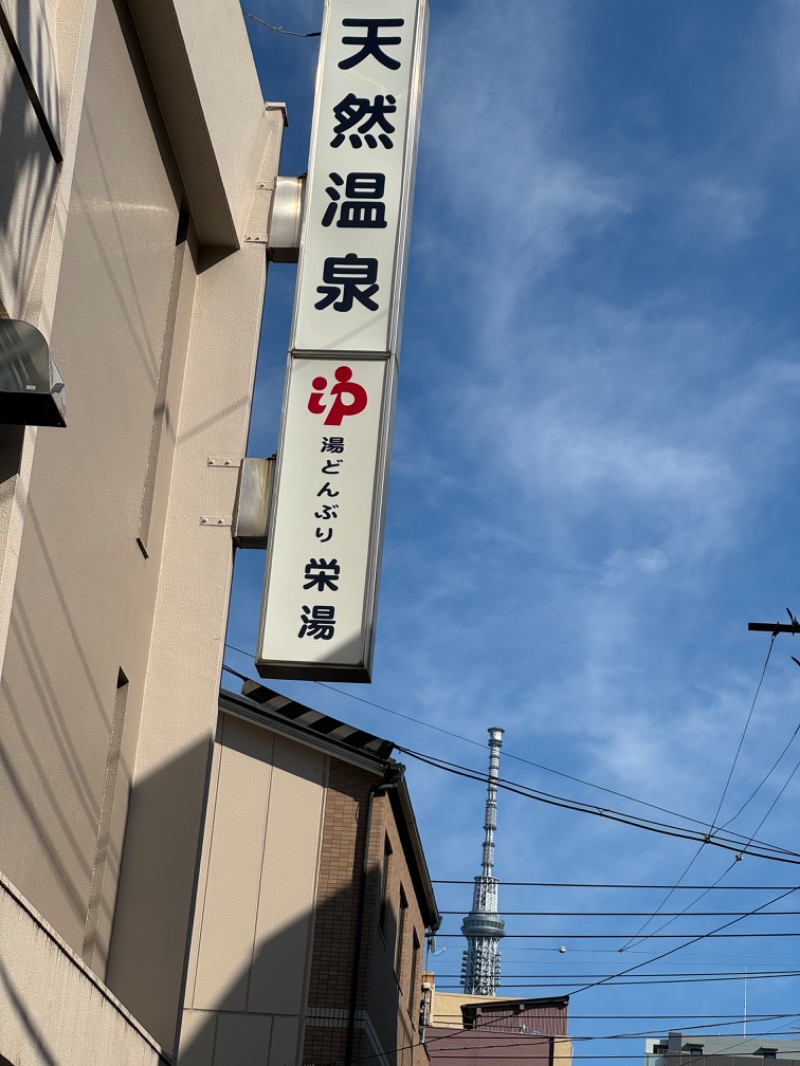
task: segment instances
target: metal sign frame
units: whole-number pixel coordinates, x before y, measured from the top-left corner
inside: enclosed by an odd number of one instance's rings
[[[389,458],[393,419],[427,28],[427,0],[326,0],[291,336],[269,527],[269,542],[256,665],[263,678],[369,681],[371,676]],[[340,452],[329,451],[333,437]]]

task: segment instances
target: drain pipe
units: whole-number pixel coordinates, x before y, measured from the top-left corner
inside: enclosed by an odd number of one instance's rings
[[[345,1066],[353,1066],[353,1053],[355,1041],[356,1018],[361,964],[361,954],[365,917],[365,905],[369,867],[369,848],[371,833],[373,806],[375,797],[399,786],[404,777],[405,767],[398,763],[391,763],[385,770],[384,779],[381,783],[370,787],[368,794],[363,847],[363,859],[352,963],[352,973],[348,1022],[344,1060]]]

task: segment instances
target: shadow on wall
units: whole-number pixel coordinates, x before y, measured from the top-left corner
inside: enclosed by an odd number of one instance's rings
[[[238,945],[239,965],[227,967],[233,978],[220,979],[213,952],[188,975],[180,1066],[297,1066],[305,1061],[320,1066],[421,1066],[429,1060],[415,1030],[419,1001],[410,981],[408,949],[398,978],[395,974],[397,923],[392,911],[379,931],[378,899],[380,874],[376,864],[369,872],[365,907],[360,909],[361,854],[352,858],[353,882],[294,920],[259,933],[254,915],[232,907],[215,934]],[[181,1001],[187,933],[194,904],[199,834],[191,826],[202,816],[209,748],[199,744],[131,790],[122,887],[112,941],[108,986],[146,1030],[170,1053]],[[23,1042],[40,1047],[34,1062],[98,1064],[98,1050],[141,1039],[120,1013],[74,970],[76,997],[42,996],[42,987],[59,988],[60,976],[45,984],[36,959],[16,959],[26,982],[4,1022],[4,1034],[22,1033]],[[262,888],[276,878],[283,896],[296,889],[291,854],[278,872],[266,870]],[[357,923],[363,919],[363,934],[357,968],[354,950]],[[338,947],[319,935],[319,930],[338,929]],[[261,896],[261,915],[269,922],[271,896]],[[242,866],[262,863],[260,855],[242,855]],[[362,840],[366,808],[359,809],[358,839]],[[153,1066],[164,1059],[142,1046]],[[80,898],[88,920],[89,900],[83,892]],[[113,910],[113,895],[109,890],[107,907]]]
[[[368,874],[367,906],[359,910],[362,868],[361,854],[355,854],[352,864],[353,883],[292,921],[259,935],[257,915],[232,908],[228,916],[227,938],[241,944],[239,972],[224,988],[214,987],[214,953],[203,949],[204,927],[195,931],[197,962],[189,976],[179,1066],[223,1066],[234,1061],[239,1066],[295,1066],[306,1061],[321,1066],[342,1066],[346,1063],[405,1064],[423,1060],[408,1047],[402,1054],[395,1049],[413,1042],[401,1021],[417,1015],[417,1002],[409,1013],[392,963],[397,925],[394,914],[381,935],[374,903],[378,893],[379,872],[376,865]],[[278,881],[281,896],[292,890],[292,856],[287,854],[284,872],[264,870],[264,882]],[[356,961],[357,923],[363,921],[361,945]],[[363,840],[364,807],[359,811],[359,840]],[[260,900],[261,913],[269,912],[269,898]],[[336,930],[335,941],[324,931]],[[243,867],[253,857],[243,856]],[[219,928],[209,934],[219,936]]]
[[[0,300],[12,317],[36,316],[35,310],[26,308],[24,300],[31,287],[45,229],[52,209],[58,174],[58,168],[35,114],[22,79],[16,69],[6,41],[0,33],[0,47],[6,51],[5,62],[12,68],[8,91],[1,94],[0,125]],[[47,106],[56,113],[55,86],[49,83],[47,71],[53,69],[51,49],[42,15],[39,20],[29,20],[28,4],[17,5],[22,48],[29,53],[36,67],[32,74],[48,97]],[[0,28],[11,34],[3,19]]]
[[[318,950],[311,962],[311,991],[304,1005],[304,987],[308,960],[298,956],[298,940],[304,938],[310,923],[303,919],[273,933],[258,945],[251,962],[244,960],[239,976],[211,1000],[188,988],[186,1001],[192,1005],[185,1015],[179,1066],[292,1066],[307,1062],[320,1066],[357,1066],[403,1066],[429,1061],[422,1048],[414,1048],[418,1038],[415,1032],[410,1040],[397,1021],[407,1009],[397,980],[392,977],[392,1001],[387,1003],[388,989],[384,989],[378,1018],[370,974],[370,957],[374,949],[365,935],[361,963],[360,991],[353,1004],[354,953],[328,954]],[[316,923],[333,920],[355,933],[356,910],[345,892],[316,908]],[[394,1021],[392,1038],[383,1043],[377,1030]],[[372,915],[366,913],[365,924],[377,927]]]

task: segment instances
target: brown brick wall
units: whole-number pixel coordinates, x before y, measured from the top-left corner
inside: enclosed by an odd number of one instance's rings
[[[428,1060],[421,1048],[415,1047],[419,1040],[418,1022],[425,931],[420,909],[388,795],[381,795],[375,801],[370,858],[371,877],[366,912],[367,925],[372,933],[369,998],[370,1012],[384,1048],[404,1049],[392,1061],[404,1066]],[[380,874],[386,837],[392,849],[386,896],[388,906],[384,934],[378,927],[381,879]],[[397,952],[401,890],[407,902],[400,955]],[[412,982],[411,968],[413,936],[415,932],[420,946],[417,972]]]
[[[428,1061],[426,1051],[418,1045],[418,1015],[425,932],[407,861],[387,794],[376,795],[373,803],[356,1009],[365,1013],[392,1066],[420,1066]],[[302,1062],[316,1066],[344,1066],[347,1022],[349,1010],[362,874],[363,846],[370,786],[380,783],[374,775],[332,759],[327,790],[309,997],[309,1014]],[[356,1033],[352,1066],[380,1066],[374,1047],[359,1024]],[[387,836],[392,850],[386,892],[387,909],[384,932],[379,927],[384,842]],[[408,903],[398,972],[395,968],[401,885]],[[420,945],[417,972],[412,990],[411,965],[414,932]]]

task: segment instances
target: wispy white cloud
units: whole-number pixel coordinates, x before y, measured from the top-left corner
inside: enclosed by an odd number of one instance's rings
[[[564,129],[567,99],[574,88],[574,32],[576,24],[571,5],[513,1],[498,19],[486,6],[471,0],[446,14],[448,24],[428,73],[424,163],[427,175],[439,191],[436,209],[459,217],[468,228],[460,233],[460,246],[470,250],[459,266],[484,274],[516,256],[518,266],[543,271],[551,261],[563,256],[588,226],[602,224],[603,220],[627,209],[625,192],[620,177],[593,170],[571,151]],[[422,247],[435,247],[441,236],[441,227],[431,218],[422,236]]]
[[[741,63],[718,53],[717,14],[659,4],[636,16],[636,4],[512,0],[499,12],[473,0],[432,4],[432,35],[382,583],[375,682],[365,697],[483,744],[493,722],[507,727],[506,751],[703,819],[714,815],[755,690],[768,641],[746,633],[746,621],[792,601],[795,570],[790,541],[796,518],[800,363],[797,359],[793,224],[796,120],[800,4],[776,3],[777,14],[739,16],[721,48],[741,47]],[[522,880],[658,880],[676,878],[696,847],[502,795],[497,872]],[[412,792],[434,874],[472,876],[480,859],[482,787],[410,764]],[[722,814],[732,813],[764,775],[794,727],[800,673],[778,646]],[[376,732],[482,770],[486,751],[313,687],[300,698]],[[506,757],[502,773],[544,789],[619,806],[625,803]],[[792,785],[759,835],[780,842],[792,839],[791,804],[800,784]],[[735,826],[752,829],[794,763],[787,762],[763,797]],[[705,852],[693,873],[710,883],[731,860]],[[687,75],[709,91],[674,100]],[[608,71],[611,55],[637,71],[635,78]],[[451,940],[444,962],[455,969],[462,944]],[[650,23],[660,12],[666,37],[655,39]],[[552,902],[564,907],[567,890],[552,893]]]
[[[765,191],[757,185],[745,186],[733,182],[724,176],[702,178],[695,182],[689,182],[683,191],[683,202],[678,211],[678,220],[695,242],[699,237],[725,245],[733,245],[745,240],[755,233],[765,207]]]

